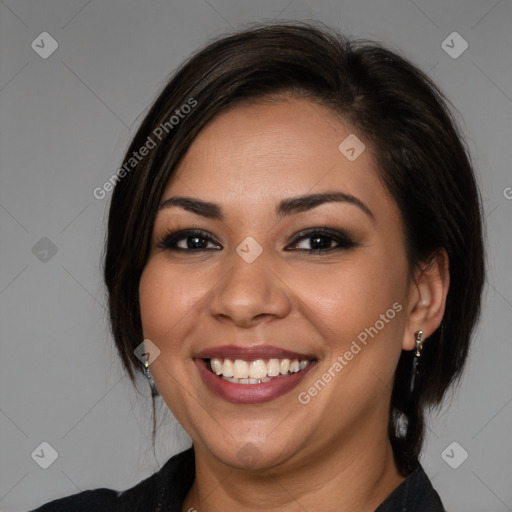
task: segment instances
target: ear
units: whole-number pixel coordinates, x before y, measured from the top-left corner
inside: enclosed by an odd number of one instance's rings
[[[429,263],[416,270],[410,284],[408,304],[408,317],[402,343],[402,350],[413,350],[415,346],[415,333],[419,330],[423,330],[423,339],[428,338],[439,326],[444,315],[450,280],[449,271],[449,259],[445,249],[441,247],[433,256]]]

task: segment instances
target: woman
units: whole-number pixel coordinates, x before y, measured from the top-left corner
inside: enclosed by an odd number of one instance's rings
[[[104,274],[108,290],[112,332],[123,364],[133,382],[139,369],[148,377],[153,397],[159,395],[191,437],[194,447],[168,460],[161,470],[124,493],[101,488],[50,502],[36,510],[245,511],[261,510],[396,511],[444,511],[443,505],[418,461],[424,432],[424,411],[440,403],[449,386],[460,376],[479,312],[484,273],[481,204],[468,151],[441,93],[427,77],[405,59],[375,43],[351,40],[313,24],[291,23],[256,27],[215,41],[188,60],[171,79],[143,121],[118,172],[109,215]]]

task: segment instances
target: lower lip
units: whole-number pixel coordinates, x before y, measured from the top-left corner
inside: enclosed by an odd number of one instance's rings
[[[299,383],[311,369],[315,365],[315,361],[312,362],[302,370],[286,377],[279,378],[275,378],[267,382],[258,384],[238,384],[227,381],[208,370],[206,361],[202,359],[195,359],[195,362],[204,381],[208,388],[220,397],[229,402],[236,403],[253,404],[267,402],[275,399],[289,392],[299,384]]]

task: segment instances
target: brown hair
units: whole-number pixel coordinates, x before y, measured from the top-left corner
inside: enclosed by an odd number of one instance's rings
[[[147,260],[155,215],[164,189],[188,147],[200,131],[215,115],[239,102],[280,95],[305,96],[326,106],[349,122],[373,149],[381,177],[401,211],[410,269],[427,264],[438,248],[445,248],[449,258],[450,284],[444,317],[440,326],[425,343],[421,358],[422,377],[417,383],[413,397],[408,392],[411,375],[412,351],[403,351],[396,371],[390,409],[389,434],[399,470],[406,476],[417,463],[423,440],[425,407],[439,405],[450,384],[459,377],[466,359],[473,330],[479,317],[484,276],[484,251],[481,201],[467,147],[442,93],[427,76],[407,60],[376,42],[350,39],[318,24],[295,22],[256,26],[215,40],[190,58],[173,75],[144,118],[126,154],[125,162],[151,138],[156,145],[120,179],[114,189],[110,206],[105,253],[104,277],[107,288],[112,334],[124,367],[132,381],[141,366],[133,351],[143,340],[138,293],[140,277]],[[198,103],[175,123],[168,120],[184,105],[192,100]]]

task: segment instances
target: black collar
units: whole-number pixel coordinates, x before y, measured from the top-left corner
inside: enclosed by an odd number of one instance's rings
[[[152,512],[181,512],[183,503],[195,477],[195,468],[194,449],[192,447],[169,459],[159,471],[137,486],[139,493],[146,493],[147,499],[146,504],[153,503]],[[433,488],[429,479],[419,462],[416,468],[386,499],[374,512],[445,512],[444,508],[438,494]],[[139,487],[144,484],[144,488]],[[152,499],[148,497],[152,494]]]

